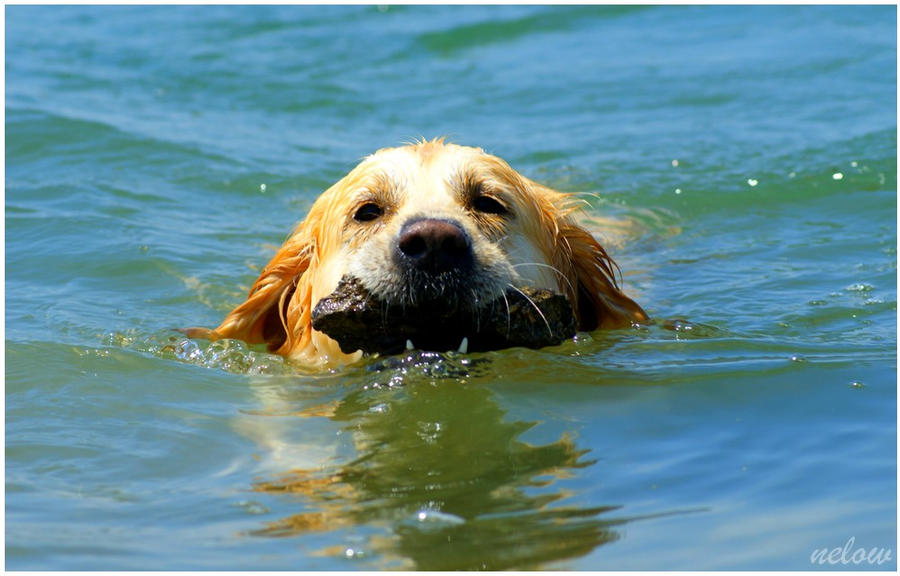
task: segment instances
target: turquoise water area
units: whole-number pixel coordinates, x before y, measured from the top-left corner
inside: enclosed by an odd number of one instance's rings
[[[6,13],[6,355],[6,567],[12,569],[638,569],[896,569],[897,469],[897,32],[896,7],[439,7],[8,7]],[[241,342],[188,341],[174,328],[215,324],[244,297],[256,274],[319,194],[375,149],[439,135],[495,153],[531,179],[592,198],[589,215],[619,221],[616,230],[600,230],[623,271],[625,286],[657,322],[646,327],[580,335],[554,348],[462,355],[418,352],[315,375]]]

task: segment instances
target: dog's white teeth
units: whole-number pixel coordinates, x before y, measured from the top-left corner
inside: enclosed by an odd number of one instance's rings
[[[413,350],[414,348],[414,346],[411,340],[409,338],[406,342],[406,349],[409,350]]]
[[[466,354],[468,349],[468,338],[464,337],[462,340],[458,349],[458,352],[462,354]]]

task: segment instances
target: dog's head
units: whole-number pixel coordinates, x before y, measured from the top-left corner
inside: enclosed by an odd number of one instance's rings
[[[266,343],[274,351],[311,364],[350,360],[328,336],[312,329],[311,313],[316,304],[334,291],[343,277],[354,277],[377,301],[393,307],[467,314],[501,298],[508,289],[525,287],[550,290],[568,297],[580,330],[617,327],[647,319],[640,307],[620,291],[615,280],[615,265],[591,234],[572,219],[573,199],[521,176],[500,159],[475,148],[454,145],[438,140],[375,152],[316,200],[305,221],[301,223],[257,279],[246,302],[231,313],[211,335]]]

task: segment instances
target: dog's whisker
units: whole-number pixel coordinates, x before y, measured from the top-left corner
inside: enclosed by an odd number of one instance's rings
[[[472,315],[475,320],[475,329],[476,333],[481,331],[481,316],[478,312],[478,291],[473,288],[470,291],[472,295],[473,301],[476,304],[472,306]]]
[[[507,296],[504,291],[503,295],[503,299],[506,307],[507,315],[507,328],[506,337],[508,341],[511,334],[511,313]]]
[[[547,268],[559,275],[567,284],[573,296],[577,294],[577,292],[568,277],[560,270],[556,267],[548,264],[536,262],[523,262],[511,266],[513,269],[521,266],[531,266]]]
[[[551,327],[549,322],[544,314],[541,310],[528,295],[518,288],[511,284],[508,284],[508,286],[523,296],[528,302],[538,313],[544,322],[550,336],[552,337],[553,331]]]

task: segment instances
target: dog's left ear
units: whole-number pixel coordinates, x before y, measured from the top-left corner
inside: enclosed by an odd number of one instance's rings
[[[190,328],[183,331],[190,337],[199,337],[215,340],[223,338],[235,338],[251,343],[265,343],[270,351],[286,354],[304,339],[309,339],[309,283],[303,280],[311,267],[316,246],[309,227],[304,221],[280,248],[255,281],[245,302],[230,312],[216,329]]]
[[[590,232],[571,221],[559,222],[557,246],[561,246],[569,264],[561,269],[569,269],[570,288],[577,293],[572,296],[579,330],[588,331],[600,328],[618,328],[648,321],[648,316],[640,306],[620,290],[615,278],[618,267]]]

